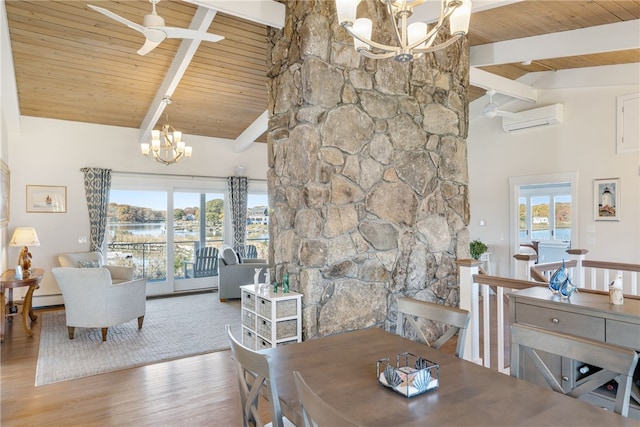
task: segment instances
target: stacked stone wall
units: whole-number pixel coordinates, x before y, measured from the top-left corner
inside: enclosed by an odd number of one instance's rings
[[[288,8],[285,28],[269,31],[269,163],[268,180],[271,215],[271,261],[279,281],[285,269],[289,274],[292,289],[303,292],[303,334],[305,339],[369,327],[382,327],[394,332],[396,297],[404,295],[457,307],[459,300],[456,259],[467,257],[469,240],[467,226],[469,218],[466,136],[467,130],[468,43],[464,40],[438,53],[425,55],[406,64],[391,59],[379,60],[365,59],[355,51],[350,37],[336,23],[334,1],[283,1]],[[380,1],[363,1],[360,10],[377,22],[375,31],[388,31],[386,13]],[[431,335],[436,336],[442,332],[434,327]]]

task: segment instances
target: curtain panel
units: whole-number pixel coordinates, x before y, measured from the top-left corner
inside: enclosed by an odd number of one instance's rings
[[[106,230],[108,209],[111,181],[111,169],[89,168],[82,168],[81,170],[84,174],[84,183],[90,222],[90,251],[97,251],[102,253],[102,247]]]
[[[233,239],[232,247],[243,257],[246,257],[245,249],[246,235],[247,211],[248,187],[248,179],[245,177],[231,176],[228,179],[228,190],[230,197],[230,208],[232,215]]]

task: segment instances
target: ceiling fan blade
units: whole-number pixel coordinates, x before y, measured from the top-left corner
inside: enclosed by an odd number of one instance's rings
[[[127,19],[120,16],[106,9],[88,4],[87,6],[92,9],[104,15],[125,25],[134,30],[141,32],[145,31],[145,27]]]
[[[504,117],[517,117],[517,114],[511,112],[499,110],[496,110],[496,114],[499,116]]]
[[[144,45],[136,52],[143,57],[145,55],[154,49],[166,38],[166,34],[162,31],[155,29],[144,29],[143,33],[146,39]]]
[[[167,38],[181,38],[199,40],[213,42],[223,41],[224,37],[219,35],[191,29],[172,27],[152,27],[153,29],[161,31],[165,33]]]

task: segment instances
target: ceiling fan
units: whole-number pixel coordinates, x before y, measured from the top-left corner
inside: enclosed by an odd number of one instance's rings
[[[224,39],[224,37],[206,32],[183,28],[165,26],[165,22],[163,18],[156,13],[156,4],[161,0],[148,0],[152,5],[152,11],[144,17],[143,25],[140,25],[103,8],[89,4],[88,7],[108,17],[128,26],[128,27],[141,33],[145,36],[145,44],[136,52],[140,55],[145,55],[151,51],[156,47],[166,38],[181,38],[217,42]]]
[[[493,118],[497,116],[508,117],[514,117],[515,114],[507,111],[499,110],[498,107],[499,107],[497,103],[493,101],[493,97],[497,91],[491,89],[486,92],[489,97],[489,103],[485,105],[483,111],[483,115],[489,118]]]

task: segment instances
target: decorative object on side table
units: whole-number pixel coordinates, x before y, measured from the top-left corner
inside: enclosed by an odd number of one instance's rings
[[[262,268],[254,268],[255,273],[254,276],[254,285],[258,286],[259,282],[259,277],[262,270]]]
[[[477,239],[471,242],[470,243],[470,254],[472,258],[478,260],[482,254],[486,252],[488,250],[488,246],[481,241]]]
[[[31,260],[32,256],[27,246],[40,246],[40,244],[35,228],[31,227],[17,227],[14,231],[13,235],[10,241],[9,245],[13,247],[18,247],[22,246],[22,248],[18,258],[18,266],[20,266],[22,271],[22,277],[25,278],[29,277],[31,269]]]
[[[435,363],[409,352],[396,354],[396,363],[393,367],[388,357],[377,360],[377,377],[379,383],[407,397],[412,397],[428,391],[437,389],[439,385],[439,365]]]
[[[622,283],[622,274],[618,273],[616,277],[609,287],[609,303],[615,305],[624,305],[624,299]]]
[[[560,295],[563,298],[570,298],[573,293],[577,291],[577,287],[573,284],[568,276],[567,271],[565,267],[564,259],[562,260],[562,266],[555,271],[550,278],[548,286],[552,293]]]

